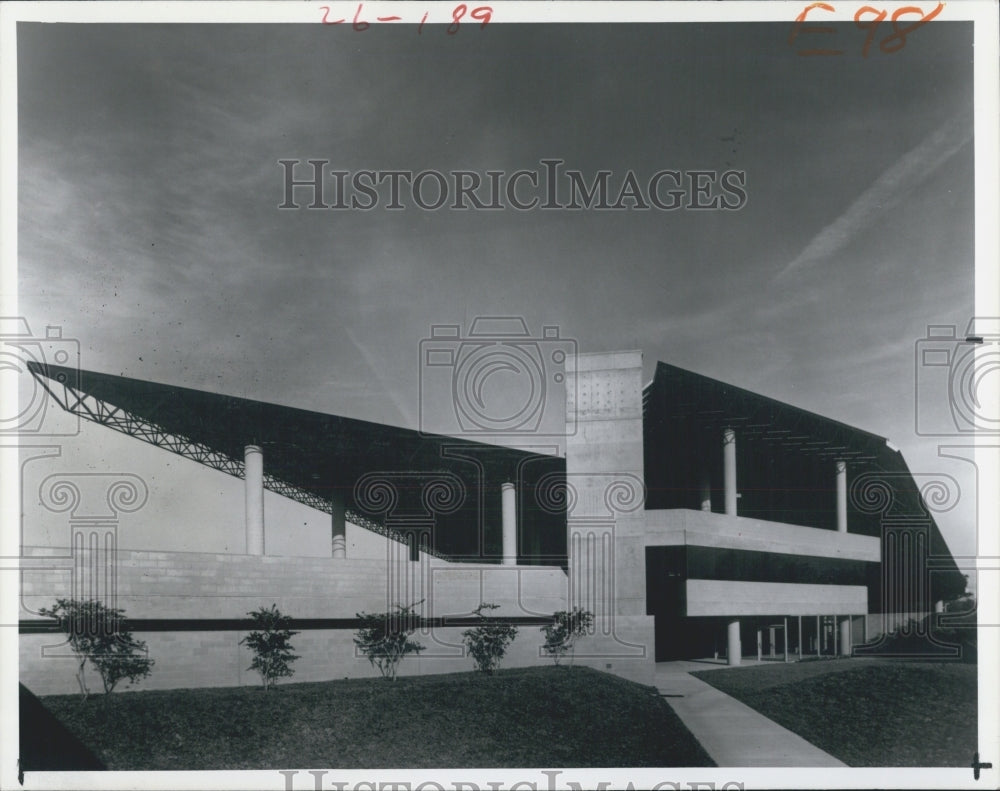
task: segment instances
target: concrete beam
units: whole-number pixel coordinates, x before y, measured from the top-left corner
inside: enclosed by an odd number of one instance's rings
[[[646,521],[646,546],[672,546],[681,545],[713,547],[878,562],[881,557],[881,541],[879,537],[788,524],[745,517],[733,517],[691,509],[644,510]]]
[[[808,615],[833,609],[852,614],[863,614],[867,609],[868,593],[865,585],[802,584],[695,579],[688,579],[685,583],[687,605],[686,615],[690,617],[713,616],[775,616]]]

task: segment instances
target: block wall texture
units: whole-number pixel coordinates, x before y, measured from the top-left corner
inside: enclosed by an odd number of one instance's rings
[[[501,605],[497,615],[542,617],[567,608],[567,577],[560,568],[454,564],[425,556],[422,562],[361,559],[305,558],[119,550],[106,570],[114,576],[109,604],[123,609],[131,619],[238,619],[261,606],[276,604],[282,612],[295,618],[354,618],[358,612],[383,612],[395,604],[424,600],[419,609],[424,618],[468,617],[482,601]],[[252,655],[238,644],[245,631],[136,631],[156,663],[152,676],[135,688],[144,689],[259,684],[257,673],[248,671]],[[44,566],[22,569],[21,620],[37,620],[40,608],[51,606],[57,597],[70,597],[79,578],[103,572],[108,556],[84,551],[74,558],[67,552],[27,547],[25,566]],[[375,675],[366,658],[356,655],[352,629],[304,629],[292,640],[300,659],[294,664],[296,682]],[[20,679],[36,694],[76,693],[75,660],[58,633],[20,635]],[[401,673],[437,673],[472,670],[472,660],[464,656],[461,641],[462,627],[439,627],[417,635],[427,649],[420,657],[405,660]],[[504,666],[517,666],[551,661],[539,655],[543,637],[538,625],[524,626]],[[89,668],[92,691],[101,688],[97,672]]]

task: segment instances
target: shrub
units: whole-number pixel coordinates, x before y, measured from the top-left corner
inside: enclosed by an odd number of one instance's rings
[[[378,667],[382,677],[395,680],[399,663],[408,654],[421,652],[425,647],[419,643],[410,639],[420,622],[414,610],[423,600],[407,606],[396,605],[395,611],[380,613],[357,613],[357,617],[361,620],[361,627],[357,630],[354,642],[373,666]]]
[[[572,665],[573,653],[577,638],[587,634],[593,624],[593,613],[576,605],[571,611],[556,611],[553,616],[553,623],[540,628],[545,636],[543,651],[551,656],[556,666],[560,664],[562,658],[566,653],[570,654],[570,666]]]
[[[130,684],[150,675],[154,661],[146,656],[146,644],[134,638],[128,629],[124,611],[108,607],[98,600],[60,599],[51,608],[42,608],[39,614],[57,619],[79,661],[76,677],[84,700],[90,695],[85,678],[85,667],[88,659],[95,665],[101,677],[105,694],[109,694],[121,680],[127,679]]]
[[[463,632],[463,641],[469,653],[475,661],[479,670],[489,675],[497,668],[505,654],[508,647],[517,635],[517,627],[500,619],[485,615],[483,611],[499,609],[499,605],[482,603],[474,612],[479,618],[479,625]]]
[[[253,621],[256,628],[239,642],[247,645],[255,654],[249,670],[255,670],[260,673],[265,690],[272,688],[280,677],[291,677],[294,672],[289,665],[300,657],[292,653],[291,637],[299,633],[288,629],[291,618],[280,613],[274,603],[270,609],[262,607],[247,614]]]

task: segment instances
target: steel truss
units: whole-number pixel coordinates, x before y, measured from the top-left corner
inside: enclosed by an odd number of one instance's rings
[[[36,379],[55,401],[66,411],[81,418],[114,430],[238,478],[245,478],[244,462],[184,436],[175,434],[121,407],[110,404],[64,382],[57,382],[58,387],[49,386],[55,381],[40,373],[32,372]],[[333,506],[331,500],[313,492],[300,488],[265,471],[263,477],[264,488],[275,493],[325,513],[332,514]],[[409,537],[351,509],[345,509],[345,519],[358,526],[408,546]],[[429,546],[423,546],[420,551],[447,560],[448,556]]]

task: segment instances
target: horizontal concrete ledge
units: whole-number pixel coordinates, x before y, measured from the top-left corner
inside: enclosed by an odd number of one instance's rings
[[[227,618],[211,619],[149,619],[137,618],[127,620],[127,628],[133,632],[184,632],[251,631],[256,628],[254,622],[248,619]],[[290,620],[289,628],[296,631],[319,630],[357,630],[362,625],[359,618],[308,618]],[[415,620],[417,628],[471,627],[480,624],[479,618],[466,616],[448,617]],[[19,634],[44,634],[61,632],[59,625],[49,620],[36,619],[19,621]],[[518,626],[543,626],[553,622],[552,617],[528,616],[502,616],[496,616],[494,620]]]
[[[686,616],[730,616],[753,615],[794,616],[836,615],[863,615],[867,613],[867,588],[862,586],[781,583],[688,579],[686,583]]]
[[[820,557],[877,562],[881,560],[881,544],[877,537],[828,530],[690,509],[646,510],[646,546],[669,546],[686,545],[750,550]]]
[[[149,550],[116,548],[115,563],[123,567],[162,567],[175,569],[216,567],[220,564],[242,565],[248,567],[283,566],[323,568],[336,568],[339,573],[349,573],[354,570],[363,575],[371,569],[384,568],[388,565],[413,567],[422,564],[441,571],[525,571],[557,573],[565,577],[567,572],[559,565],[566,562],[564,556],[550,556],[553,563],[544,565],[534,564],[503,565],[498,557],[495,562],[483,560],[443,559],[422,553],[419,561],[411,561],[394,553],[391,557],[339,558],[311,555],[251,555],[236,553]],[[74,551],[68,547],[22,546],[20,558],[7,558],[12,561],[23,560],[26,567],[35,570],[60,570],[71,567],[64,562],[46,565],[46,561],[73,561]],[[92,550],[84,549],[82,554],[90,554]]]

